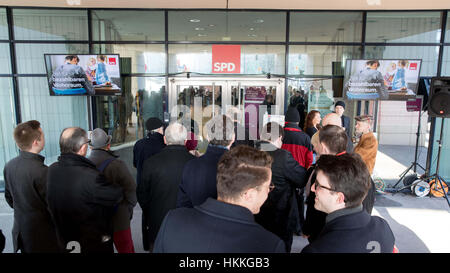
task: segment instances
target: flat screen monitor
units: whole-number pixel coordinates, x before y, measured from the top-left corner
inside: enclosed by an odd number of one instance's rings
[[[121,95],[120,61],[119,54],[44,54],[45,62],[50,93],[51,96],[96,96]]]
[[[349,100],[406,100],[415,97],[417,93],[421,63],[421,59],[383,59],[381,60],[373,59],[347,60],[345,66],[343,90],[345,98]]]

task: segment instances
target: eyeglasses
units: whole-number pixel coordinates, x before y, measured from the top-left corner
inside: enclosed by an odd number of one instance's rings
[[[91,140],[89,140],[85,142],[84,141],[83,145],[86,144],[91,144]]]
[[[317,179],[314,183],[314,189],[317,190],[317,186],[318,187],[329,190],[330,191],[336,192],[336,191],[330,188],[320,185],[317,181]]]

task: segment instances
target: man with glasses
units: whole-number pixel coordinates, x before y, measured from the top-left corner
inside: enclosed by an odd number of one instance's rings
[[[269,122],[264,127],[261,136],[262,141],[259,146],[259,149],[267,152],[273,158],[272,171],[272,182],[275,188],[270,193],[266,201],[261,208],[259,214],[255,215],[255,220],[265,228],[279,236],[286,243],[286,250],[289,254],[292,245],[294,232],[299,228],[300,222],[296,197],[295,188],[304,188],[307,182],[306,175],[306,169],[299,165],[290,152],[283,149],[281,149],[284,132],[283,127],[274,122]]]
[[[370,175],[364,163],[358,154],[343,154],[338,156],[334,155],[321,155],[316,165],[316,170],[317,174],[315,182],[311,189],[316,194],[315,201],[315,208],[327,214],[326,219],[326,223],[322,231],[316,240],[303,249],[301,253],[393,253],[395,240],[393,233],[388,224],[384,219],[376,216],[371,216],[363,209],[362,202],[370,187]]]
[[[271,189],[271,180],[272,174],[271,170],[272,158],[266,153],[247,146],[242,145],[232,149],[224,154],[218,163],[217,180],[217,199],[208,198],[204,203],[193,208],[180,208],[170,211],[166,216],[162,224],[156,239],[154,253],[262,253],[285,252],[285,243],[274,234],[266,230],[255,222],[253,214],[258,214]]]

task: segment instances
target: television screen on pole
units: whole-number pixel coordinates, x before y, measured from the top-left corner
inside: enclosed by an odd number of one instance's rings
[[[121,94],[121,86],[119,54],[101,54],[97,55],[91,54],[46,54],[44,55],[50,94],[52,96],[72,96],[119,95]]]
[[[349,100],[406,100],[415,97],[417,93],[421,63],[421,59],[385,59],[381,60],[373,59],[367,59],[363,60],[346,60],[343,89],[344,97]]]

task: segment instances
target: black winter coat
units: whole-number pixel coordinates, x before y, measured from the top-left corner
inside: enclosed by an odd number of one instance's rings
[[[163,135],[155,132],[150,132],[146,137],[136,142],[133,149],[133,165],[137,170],[136,181],[138,185],[140,183],[143,165],[146,159],[160,152],[166,145],[164,142]]]
[[[201,205],[191,208],[180,208],[170,211],[165,218],[155,243],[154,253],[281,253],[285,252],[285,247],[283,241],[272,233],[266,230],[255,222],[252,212],[244,207],[223,202],[210,198]]]
[[[183,170],[186,163],[190,160],[196,158],[187,151],[186,147],[182,145],[169,145],[159,153],[151,157],[144,162],[141,182],[137,185],[137,195],[138,201],[146,216],[147,222],[149,226],[149,242],[154,242],[162,221],[169,210],[176,208],[177,196],[180,182],[181,182]]]
[[[255,220],[265,228],[279,236],[283,240],[287,242],[292,238],[294,231],[298,230],[299,222],[299,216],[295,193],[295,188],[304,188],[307,182],[306,177],[306,171],[293,157],[290,152],[282,149],[278,149],[268,142],[261,142],[271,147],[271,151],[267,151],[273,159],[272,168],[272,182],[275,187],[269,194],[267,199],[261,208],[259,214],[255,215]]]
[[[61,244],[66,248],[68,242],[75,241],[79,243],[81,248],[81,253],[98,252],[113,252],[112,239],[105,240],[112,237],[112,216],[115,209],[124,196],[120,187],[106,181],[105,177],[97,170],[95,165],[89,160],[82,156],[75,154],[61,154],[56,162],[49,167],[48,172],[48,194],[47,198],[51,214],[54,221]]]
[[[48,168],[44,163],[44,157],[38,154],[21,151],[19,156],[11,160],[6,164],[4,169],[5,187],[5,198],[7,202],[14,210],[14,224],[12,234],[14,252],[17,252],[20,248],[22,253],[51,252],[59,252],[60,249],[58,245],[55,228],[51,218],[46,199],[47,191],[47,172]]]
[[[387,222],[382,218],[375,216],[371,216],[364,210],[359,212],[347,215],[341,216],[327,223],[317,239],[312,243],[303,249],[301,253],[369,253],[373,251],[377,253],[392,253],[394,248],[395,240],[394,235]]]
[[[112,151],[108,151],[101,149],[93,149],[88,159],[92,161],[96,166],[98,168],[102,167],[101,165],[107,160],[113,159],[103,171],[103,173],[107,181],[122,188],[123,195],[123,199],[119,205],[114,215],[113,220],[114,232],[126,230],[126,229],[130,228],[130,221],[132,217],[133,210],[137,202],[136,191],[136,183],[128,168],[124,162],[117,157]]]
[[[177,197],[177,207],[193,207],[202,204],[209,197],[216,199],[217,197],[217,178],[216,180],[218,162],[223,154],[228,151],[226,148],[212,145],[208,145],[207,151],[203,156],[194,159],[186,163],[183,171],[182,180],[179,186],[179,189]]]

